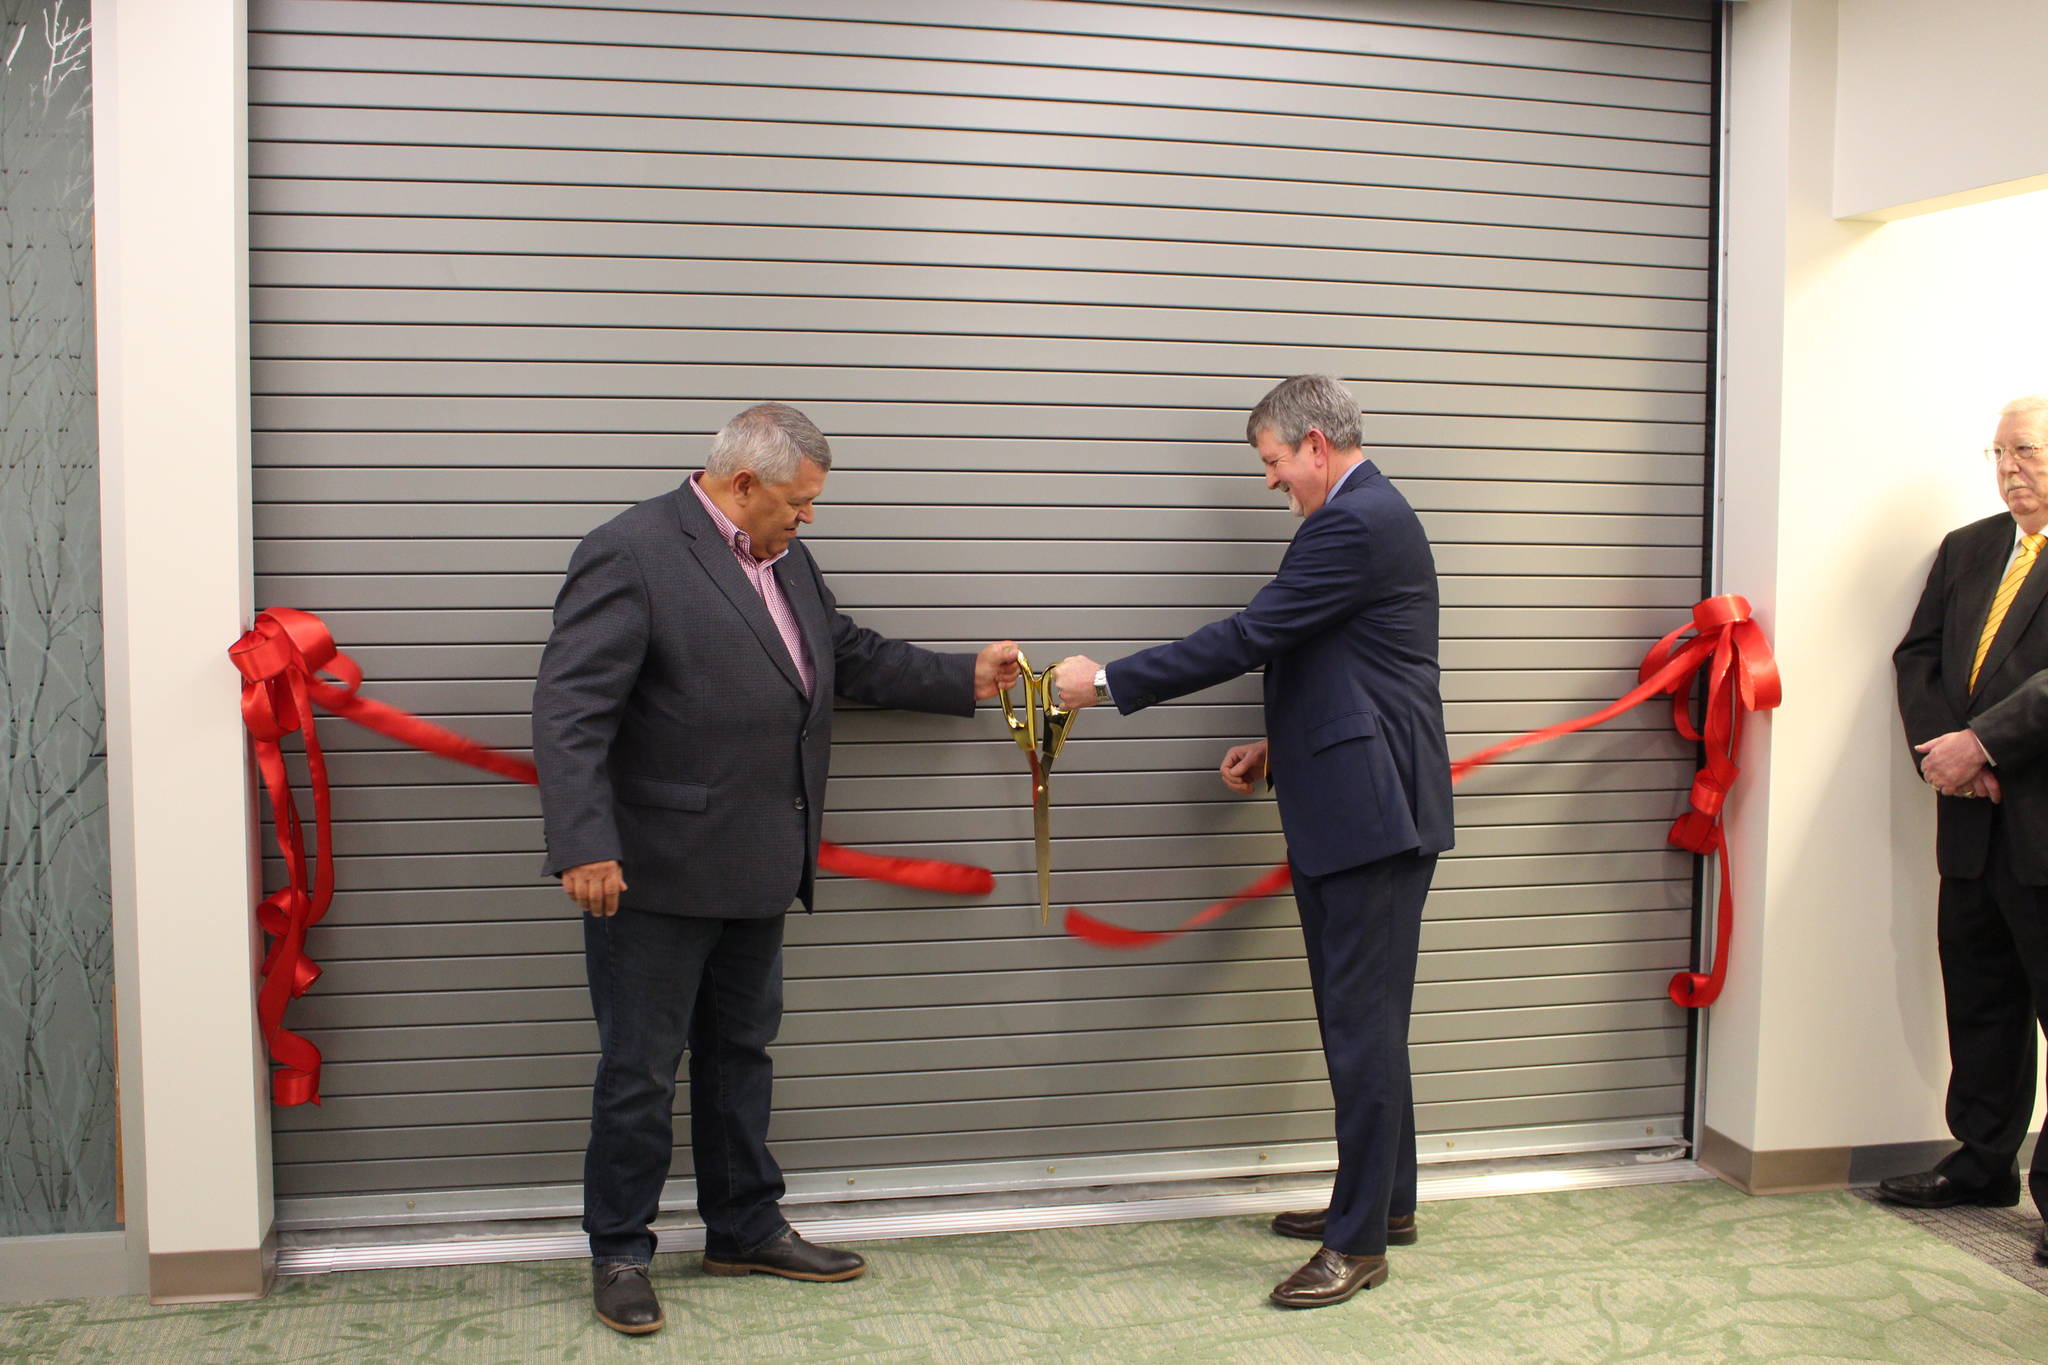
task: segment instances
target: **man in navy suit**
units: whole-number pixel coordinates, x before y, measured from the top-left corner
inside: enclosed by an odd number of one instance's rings
[[[1361,411],[1340,380],[1314,374],[1286,380],[1263,398],[1247,421],[1247,438],[1263,462],[1268,489],[1283,491],[1302,522],[1276,573],[1244,610],[1175,641],[1102,665],[1080,655],[1054,665],[1063,706],[1111,701],[1125,714],[1264,668],[1265,738],[1230,749],[1219,769],[1227,786],[1243,794],[1265,779],[1277,792],[1334,1102],[1339,1165],[1328,1209],[1276,1216],[1274,1231],[1321,1243],[1314,1257],[1272,1291],[1272,1301],[1292,1309],[1335,1304],[1387,1278],[1386,1245],[1415,1241],[1416,1156],[1407,1036],[1423,906],[1438,855],[1453,844],[1450,779],[1439,684],[1437,583],[1430,546],[1415,511],[1361,450]]]

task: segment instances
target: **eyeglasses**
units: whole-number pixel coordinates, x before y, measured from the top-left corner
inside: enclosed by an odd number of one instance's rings
[[[1993,446],[1985,448],[1981,453],[1987,462],[1997,464],[2009,455],[2019,465],[2029,468],[2039,468],[2048,456],[2048,451],[2039,445],[2024,444],[2013,446]]]

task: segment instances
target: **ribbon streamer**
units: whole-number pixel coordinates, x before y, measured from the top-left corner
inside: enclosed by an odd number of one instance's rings
[[[310,612],[276,607],[259,613],[252,627],[228,651],[243,679],[242,712],[269,798],[288,884],[259,903],[256,917],[271,941],[259,968],[258,1019],[270,1055],[278,1065],[271,1090],[278,1105],[319,1104],[320,1052],[311,1042],[283,1025],[286,1007],[317,980],[321,971],[305,950],[307,931],[325,915],[333,896],[330,784],[311,708],[315,706],[408,746],[528,785],[539,784],[535,765],[386,704],[359,695],[363,670],[336,645],[326,624]],[[817,867],[842,875],[953,895],[987,894],[994,886],[989,870],[942,861],[871,854],[820,841]],[[292,732],[303,732],[314,806],[315,845],[310,874],[302,824],[283,759],[281,740]]]
[[[1706,973],[1687,971],[1674,975],[1667,989],[1671,999],[1682,1008],[1702,1008],[1715,1002],[1724,984],[1733,922],[1733,878],[1722,826],[1723,809],[1740,771],[1733,760],[1744,712],[1774,709],[1782,702],[1782,687],[1777,665],[1745,598],[1725,594],[1696,603],[1690,619],[1653,645],[1638,668],[1638,686],[1597,712],[1516,736],[1453,762],[1452,782],[1512,752],[1607,722],[1653,696],[1671,694],[1673,726],[1684,739],[1704,745],[1705,761],[1692,782],[1687,808],[1668,830],[1667,842],[1702,856],[1713,852],[1721,870],[1714,963]],[[1067,933],[1101,947],[1128,950],[1161,944],[1215,919],[1247,901],[1277,893],[1292,881],[1285,863],[1228,898],[1203,909],[1173,931],[1141,931],[1114,925],[1070,907],[1063,923]],[[1693,726],[1689,705],[1695,678],[1705,673],[1704,726]],[[1678,642],[1689,629],[1695,633],[1691,641]]]

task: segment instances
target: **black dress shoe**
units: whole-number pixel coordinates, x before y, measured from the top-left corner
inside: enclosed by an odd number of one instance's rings
[[[861,1255],[841,1249],[816,1245],[804,1241],[792,1228],[787,1230],[762,1247],[742,1257],[716,1258],[706,1254],[701,1266],[708,1275],[739,1276],[759,1272],[805,1281],[834,1282],[853,1279],[864,1273],[867,1265]]]
[[[596,1316],[607,1326],[621,1333],[639,1335],[655,1332],[663,1327],[665,1320],[661,1307],[648,1279],[648,1266],[631,1263],[593,1266],[593,1299]]]
[[[1324,1247],[1320,1248],[1304,1265],[1272,1291],[1270,1297],[1274,1303],[1286,1308],[1312,1308],[1344,1302],[1358,1292],[1383,1283],[1389,1274],[1385,1256],[1352,1256]]]
[[[2045,1227],[2033,1251],[2033,1261],[2038,1266],[2048,1267],[2048,1227]]]
[[[1277,1213],[1271,1223],[1272,1230],[1279,1235],[1320,1242],[1326,1227],[1326,1209]],[[1387,1227],[1387,1241],[1389,1245],[1413,1245],[1418,1241],[1415,1214],[1389,1216]]]
[[[1878,1197],[1888,1202],[1917,1208],[1936,1209],[1960,1206],[2012,1207],[2020,1201],[2017,1181],[2009,1187],[1986,1189],[1964,1186],[1937,1172],[1930,1171],[1884,1179],[1877,1186]]]

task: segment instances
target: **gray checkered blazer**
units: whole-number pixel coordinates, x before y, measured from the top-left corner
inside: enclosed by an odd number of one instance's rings
[[[973,654],[940,654],[881,636],[841,615],[808,550],[797,540],[774,569],[811,652],[817,678],[809,699],[768,610],[688,486],[632,507],[589,533],[572,554],[533,692],[533,729],[547,844],[545,875],[608,858],[623,863],[627,908],[718,919],[781,915],[796,899],[811,904],[836,695],[878,705],[965,716],[973,712]]]

